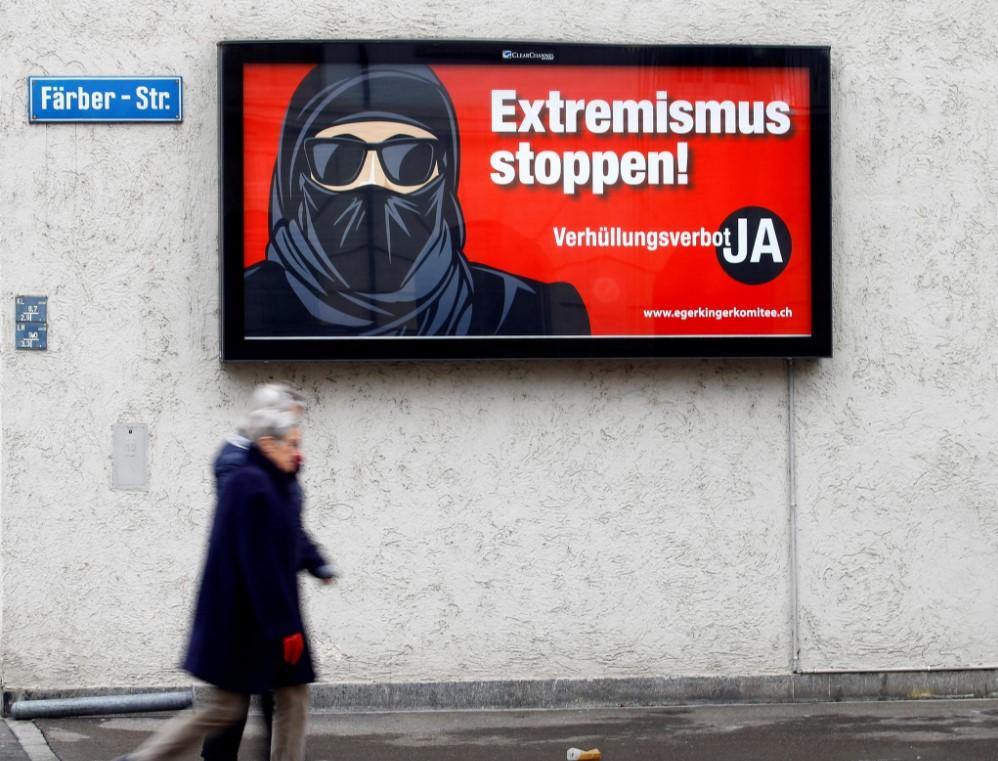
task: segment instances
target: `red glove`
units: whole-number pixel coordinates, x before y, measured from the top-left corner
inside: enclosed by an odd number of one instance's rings
[[[301,658],[303,652],[304,644],[303,635],[300,633],[296,633],[283,638],[283,653],[284,661],[291,665],[296,665]]]

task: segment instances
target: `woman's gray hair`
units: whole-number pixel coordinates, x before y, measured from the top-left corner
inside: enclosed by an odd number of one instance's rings
[[[255,442],[264,437],[283,438],[293,429],[300,425],[300,415],[295,411],[289,408],[283,409],[271,406],[253,410],[247,417],[242,427],[243,435]]]
[[[303,395],[282,383],[268,383],[257,386],[253,393],[251,409],[256,410],[267,407],[282,408],[297,406],[304,410],[305,405]]]
[[[253,432],[259,429],[260,423],[265,420],[266,416],[257,414],[267,411],[288,413],[295,417],[295,425],[299,424],[305,409],[304,397],[299,393],[283,383],[269,383],[257,386],[253,393],[251,411],[238,427],[237,432],[241,435],[254,441],[263,436],[276,435],[272,433],[261,433],[255,436]]]

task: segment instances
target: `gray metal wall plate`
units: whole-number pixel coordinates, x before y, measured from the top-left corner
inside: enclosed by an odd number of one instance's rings
[[[144,490],[148,488],[147,478],[148,432],[146,426],[141,424],[117,424],[112,427],[112,489],[129,490]]]

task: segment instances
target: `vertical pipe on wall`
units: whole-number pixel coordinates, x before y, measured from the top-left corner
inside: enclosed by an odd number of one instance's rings
[[[4,362],[6,355],[0,355],[0,695],[1,697],[5,683],[5,648],[6,642],[4,634],[5,567],[3,551],[4,547],[4,509],[3,511],[5,480],[4,476],[3,421]],[[2,700],[0,700],[0,707],[2,707]]]
[[[788,497],[789,513],[788,517],[789,579],[791,643],[790,666],[792,673],[800,673],[799,616],[798,581],[797,508],[796,451],[795,419],[796,403],[795,378],[793,360],[787,359],[787,381],[788,387],[787,420],[788,449],[787,456],[788,478]]]

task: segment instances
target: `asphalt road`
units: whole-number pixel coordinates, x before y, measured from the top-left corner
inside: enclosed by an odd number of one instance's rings
[[[510,761],[562,761],[569,747],[599,748],[607,761],[998,761],[998,701],[939,701],[672,707],[632,709],[363,713],[314,713],[310,720],[307,761]],[[50,719],[35,721],[31,733],[39,730],[59,761],[103,761],[133,749],[170,714],[148,714],[140,716]],[[263,731],[260,718],[251,716],[239,761],[263,761]],[[183,761],[196,761],[199,752],[193,750]],[[45,761],[35,752],[31,761]]]

